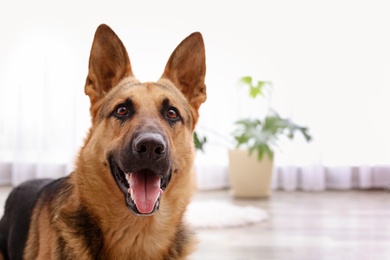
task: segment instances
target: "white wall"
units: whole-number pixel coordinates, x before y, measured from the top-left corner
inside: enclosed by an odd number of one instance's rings
[[[64,1],[60,3],[53,1],[3,1],[0,10],[0,118],[11,117],[13,100],[17,98],[8,86],[17,86],[19,81],[27,85],[29,80],[49,66],[53,84],[60,88],[71,88],[78,104],[86,108],[77,114],[81,118],[76,125],[75,143],[79,144],[88,125],[88,98],[83,96],[83,87],[86,74],[89,51],[95,29],[101,23],[108,23],[126,44],[136,76],[141,80],[149,81],[158,79],[171,52],[183,38],[195,30],[203,33],[207,50],[207,75],[208,101],[202,108],[202,116],[198,130],[207,133],[210,141],[225,149],[225,140],[209,133],[210,128],[227,138],[231,138],[232,124],[238,116],[248,113],[238,105],[246,102],[236,100],[238,95],[242,95],[236,84],[240,77],[247,74],[274,82],[273,105],[285,115],[292,116],[295,120],[310,127],[315,140],[315,149],[320,150],[323,161],[336,164],[390,162],[389,113],[390,85],[390,5],[385,1],[164,1]],[[210,152],[222,150],[209,145]]]

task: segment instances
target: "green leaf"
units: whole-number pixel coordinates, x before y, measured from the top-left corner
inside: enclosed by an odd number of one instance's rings
[[[240,83],[243,85],[248,86],[249,90],[249,96],[253,98],[255,98],[259,95],[264,95],[264,93],[263,88],[267,85],[273,85],[269,82],[265,81],[258,81],[256,86],[254,85],[253,84],[253,80],[251,76],[245,76],[240,79]]]
[[[252,83],[252,77],[250,76],[245,76],[241,78],[240,81],[242,84],[247,85],[251,85]]]
[[[308,133],[308,128],[304,127],[302,128],[301,129],[301,133],[302,133],[304,137],[307,142],[310,142],[312,138]]]
[[[267,147],[266,145],[266,152],[268,156],[272,161],[273,159],[274,153],[273,152],[268,145]]]
[[[263,158],[265,150],[265,146],[263,145],[261,145],[257,147],[257,154],[258,158],[257,156],[258,161],[261,161]]]
[[[207,141],[207,137],[199,138],[196,132],[194,132],[193,136],[195,147],[196,149],[201,151],[204,152],[204,145]]]

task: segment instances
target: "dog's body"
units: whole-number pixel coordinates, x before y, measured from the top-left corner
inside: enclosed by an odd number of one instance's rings
[[[85,90],[91,101],[92,126],[77,159],[75,171],[66,178],[55,180],[34,180],[23,184],[14,189],[7,200],[4,215],[0,222],[0,258],[9,259],[183,259],[194,250],[195,239],[183,221],[183,216],[194,189],[194,181],[192,169],[194,156],[193,131],[198,118],[198,107],[206,100],[205,79],[205,54],[203,41],[200,33],[195,33],[186,38],[175,50],[168,61],[161,79],[154,83],[141,83],[134,78],[127,53],[121,41],[107,25],[101,25],[96,32],[91,52],[88,75]]]

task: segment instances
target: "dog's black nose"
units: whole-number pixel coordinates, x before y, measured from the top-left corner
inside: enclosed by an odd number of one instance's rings
[[[166,142],[162,135],[157,133],[142,133],[137,136],[133,141],[133,148],[134,154],[140,158],[144,159],[157,160],[165,156],[166,150],[166,146],[167,148]]]

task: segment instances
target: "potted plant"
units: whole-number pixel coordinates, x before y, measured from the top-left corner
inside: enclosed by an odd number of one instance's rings
[[[237,128],[233,134],[237,149],[229,150],[229,173],[232,189],[232,194],[237,197],[265,197],[270,195],[271,178],[273,170],[274,149],[278,146],[278,142],[281,137],[286,137],[293,140],[296,132],[300,132],[304,137],[306,141],[310,141],[311,137],[308,132],[308,128],[293,123],[290,119],[281,117],[276,111],[270,109],[263,118],[252,119],[248,118],[236,121]],[[249,88],[249,96],[255,99],[260,96],[266,97],[264,88],[271,85],[269,82],[259,81],[254,86],[252,76],[242,77],[240,82]]]

